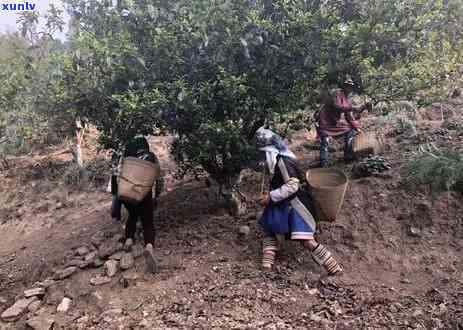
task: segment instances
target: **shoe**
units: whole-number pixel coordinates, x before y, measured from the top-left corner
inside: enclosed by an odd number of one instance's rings
[[[133,239],[129,238],[127,239],[126,240],[124,244],[124,247],[123,247],[126,252],[131,252],[132,250],[132,248],[134,244]]]
[[[154,256],[154,249],[152,244],[147,244],[145,248],[143,253],[145,260],[146,269],[148,273],[152,273],[153,274],[157,273],[157,265]]]

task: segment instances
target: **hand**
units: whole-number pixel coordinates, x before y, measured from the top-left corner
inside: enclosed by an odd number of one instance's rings
[[[291,177],[287,183],[292,184],[299,184],[300,182],[301,181],[297,178],[293,177]]]
[[[261,195],[259,199],[259,204],[262,206],[266,206],[269,202],[269,195],[264,193],[264,194]]]
[[[266,167],[264,166],[266,166],[266,162],[264,161],[259,161],[256,166],[256,168],[255,166],[256,172],[260,172],[265,171]]]

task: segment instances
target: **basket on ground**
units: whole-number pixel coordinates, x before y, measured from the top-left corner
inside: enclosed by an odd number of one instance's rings
[[[153,184],[160,174],[160,168],[158,163],[154,163],[133,157],[127,157],[122,160],[121,169],[118,178],[118,196],[120,200],[133,203],[137,203],[142,201],[152,188]]]
[[[385,147],[383,138],[375,132],[361,132],[355,136],[352,147],[355,156],[362,156],[379,154],[383,152]]]
[[[321,168],[317,169],[312,169],[307,172],[306,177],[315,205],[316,214],[314,215],[317,221],[335,221],[338,215],[343,203],[348,184],[348,179],[344,172],[336,169],[326,168]]]

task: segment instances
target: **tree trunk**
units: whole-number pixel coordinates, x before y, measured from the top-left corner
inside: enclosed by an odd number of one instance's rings
[[[73,153],[74,155],[74,159],[78,166],[80,170],[82,170],[84,169],[84,165],[83,160],[81,146],[79,142],[78,141],[74,147]]]
[[[227,183],[221,187],[221,194],[225,202],[226,207],[229,211],[230,215],[234,216],[238,216],[243,215],[246,211],[246,205],[245,196],[239,192],[238,188],[241,181],[241,174],[229,179]]]
[[[84,170],[84,165],[82,153],[82,145],[84,137],[85,131],[85,124],[83,123],[82,122],[80,118],[77,118],[75,122],[76,126],[76,144],[74,148],[74,154],[75,160],[80,170]]]
[[[0,154],[0,165],[1,165],[0,169],[7,170],[9,170],[9,164],[6,157],[6,154],[2,154],[4,153]],[[1,140],[0,139],[0,144],[7,143],[9,139],[5,138]]]
[[[0,157],[0,161],[1,165],[0,169],[3,170],[9,170],[10,168],[9,164],[6,158],[6,157],[1,156],[3,157]]]

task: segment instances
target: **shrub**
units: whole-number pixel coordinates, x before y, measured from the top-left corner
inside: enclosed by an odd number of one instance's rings
[[[373,156],[365,159],[359,163],[354,166],[353,171],[354,175],[358,177],[366,177],[377,174],[387,171],[391,169],[391,165],[388,160],[383,157],[379,156]]]
[[[432,144],[420,148],[414,159],[406,167],[407,174],[421,184],[427,184],[431,186],[433,193],[437,193],[445,191],[456,190],[463,193],[463,150],[459,149],[439,149]]]
[[[400,134],[409,132],[413,135],[417,135],[416,122],[405,117],[397,117],[397,120],[395,126],[395,133]]]

